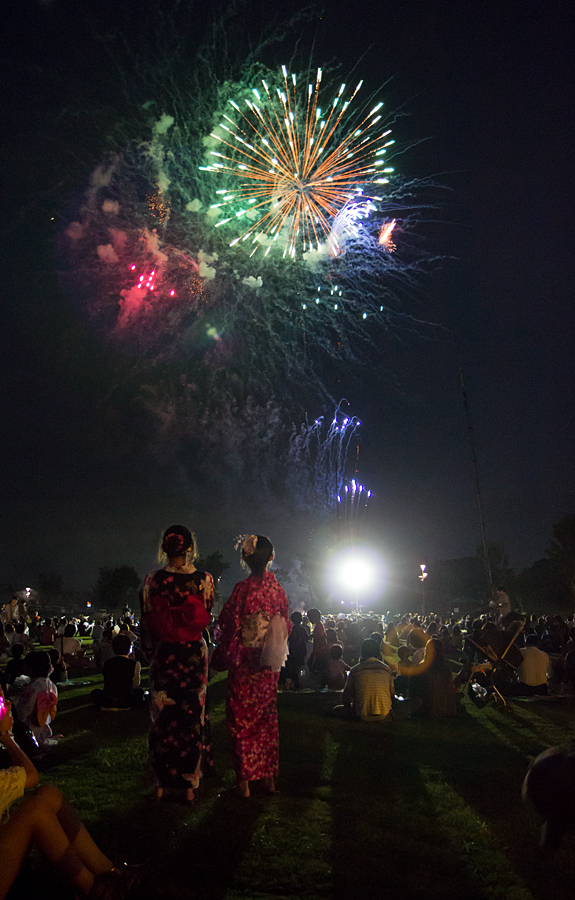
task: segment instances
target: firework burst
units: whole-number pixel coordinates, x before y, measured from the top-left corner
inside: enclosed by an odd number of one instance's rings
[[[216,228],[237,220],[249,223],[242,233],[231,241],[230,246],[250,239],[254,246],[252,256],[261,245],[267,254],[279,238],[285,255],[295,256],[297,248],[320,251],[326,239],[332,254],[339,252],[338,231],[333,229],[333,222],[345,208],[355,220],[369,214],[369,206],[382,197],[368,197],[363,194],[387,183],[393,168],[386,165],[385,154],[394,141],[389,138],[390,130],[382,128],[381,101],[366,113],[355,116],[348,112],[362,85],[361,80],[346,98],[347,86],[343,84],[324,112],[320,104],[321,69],[317,70],[315,83],[306,85],[304,97],[298,86],[298,78],[282,66],[283,90],[279,87],[274,90],[262,79],[263,92],[252,88],[253,98],[244,99],[245,111],[233,100],[228,101],[235,112],[235,119],[226,115],[210,136],[222,145],[223,152],[211,150],[212,162],[201,169],[231,176],[239,185],[217,191],[222,198],[211,207],[230,214],[218,222]]]

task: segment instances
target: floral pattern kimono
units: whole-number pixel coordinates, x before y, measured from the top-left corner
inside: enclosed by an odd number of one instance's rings
[[[32,680],[27,676],[20,676],[15,682],[14,687],[18,693],[15,694],[14,701],[15,709],[19,720],[31,729],[38,743],[41,748],[52,735],[50,724],[56,716],[58,697],[57,687],[49,678],[38,677]]]
[[[237,779],[250,781],[278,775],[279,742],[277,708],[277,692],[278,672],[262,666],[260,660],[267,630],[274,616],[280,616],[286,623],[285,634],[289,633],[288,599],[283,589],[277,582],[273,573],[266,572],[261,580],[253,575],[236,585],[218,620],[221,647],[228,666],[228,689],[226,717],[231,736]]]
[[[208,668],[208,649],[201,632],[210,623],[214,589],[212,576],[188,566],[177,569],[169,566],[149,574],[143,584],[141,598],[144,641],[153,651],[150,667],[151,723],[149,739],[150,763],[155,785],[177,789],[198,788],[201,776],[213,765],[210,743],[209,717],[206,711]]]

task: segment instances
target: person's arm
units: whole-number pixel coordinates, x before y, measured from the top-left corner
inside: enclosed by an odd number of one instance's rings
[[[348,708],[352,708],[355,695],[355,683],[353,669],[348,672],[346,683],[343,691],[342,698],[344,705]]]
[[[26,777],[25,787],[31,787],[37,784],[39,780],[39,775],[33,763],[15,741],[12,733],[13,719],[11,712],[11,704],[6,700],[7,711],[6,715],[0,720],[0,744],[5,747],[9,755],[13,765],[25,769]]]
[[[132,684],[133,688],[139,687],[141,678],[141,665],[139,661],[136,661],[133,677]]]

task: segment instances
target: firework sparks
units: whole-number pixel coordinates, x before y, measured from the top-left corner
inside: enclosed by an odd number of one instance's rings
[[[396,220],[394,218],[392,221],[384,224],[381,228],[378,241],[380,245],[384,246],[389,252],[393,252],[396,248],[395,244],[392,240],[392,234],[396,224]]]
[[[222,199],[211,208],[231,213],[217,223],[217,228],[236,219],[247,219],[250,223],[243,233],[232,241],[230,246],[250,238],[255,245],[253,253],[261,246],[266,246],[266,255],[281,235],[285,254],[295,256],[297,248],[320,251],[323,241],[328,238],[332,254],[338,252],[337,230],[333,230],[333,222],[345,207],[356,204],[355,219],[363,218],[370,200],[361,196],[365,185],[375,186],[387,183],[393,169],[385,165],[385,153],[394,140],[387,140],[390,130],[380,130],[382,101],[377,104],[353,127],[348,127],[349,108],[364,82],[359,82],[346,99],[347,86],[343,83],[324,114],[318,103],[323,70],[318,69],[315,84],[308,84],[304,99],[298,91],[297,77],[282,66],[284,89],[276,88],[275,95],[266,82],[262,80],[263,92],[252,88],[254,99],[245,99],[246,112],[233,100],[229,100],[239,121],[226,115],[211,137],[221,143],[224,152],[209,151],[215,159],[210,166],[199,167],[220,174],[230,174],[241,181],[239,187],[218,191]]]

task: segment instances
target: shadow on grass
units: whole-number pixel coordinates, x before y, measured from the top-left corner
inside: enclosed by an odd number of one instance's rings
[[[473,880],[467,873],[437,820],[435,808],[422,777],[422,768],[415,750],[423,741],[427,743],[426,722],[404,721],[392,724],[343,722],[331,726],[333,736],[340,746],[334,768],[334,790],[331,800],[333,821],[332,840],[333,880],[344,895],[382,895],[396,893],[406,900],[444,900],[448,897],[477,900],[481,895]]]

